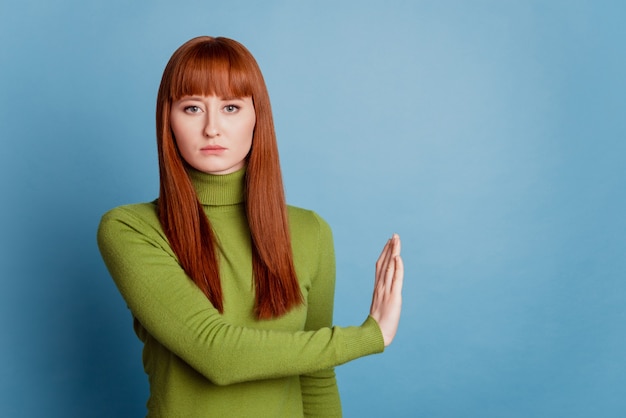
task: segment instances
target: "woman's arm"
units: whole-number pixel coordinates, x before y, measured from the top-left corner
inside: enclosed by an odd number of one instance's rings
[[[215,384],[224,385],[253,380],[307,374],[328,369],[359,357],[383,351],[383,337],[375,320],[370,316],[360,327],[325,327],[315,331],[287,332],[262,330],[230,325],[212,306],[204,295],[186,275],[178,263],[161,231],[157,221],[147,222],[135,213],[140,210],[123,207],[104,214],[98,232],[98,242],[102,256],[119,290],[133,314],[154,338]]]
[[[304,330],[316,330],[331,326],[333,321],[333,311],[335,287],[335,258],[333,240],[331,230],[327,223],[315,214],[319,227],[316,270],[314,273],[307,300],[307,318]],[[303,405],[304,417],[318,417],[323,418],[342,417],[341,405],[334,368],[300,376]]]
[[[398,234],[395,235],[387,242],[376,264],[375,286],[370,315],[379,321],[384,336],[385,346],[391,344],[397,330],[401,307],[401,294],[403,278],[403,264],[400,256],[401,244]],[[331,231],[327,224],[318,217],[320,224],[320,232],[318,266],[314,282],[309,292],[306,329],[315,330],[332,324],[332,318],[335,281],[335,261]],[[310,417],[342,417],[341,406],[334,369],[329,369],[307,375],[301,376],[302,393],[305,416]]]

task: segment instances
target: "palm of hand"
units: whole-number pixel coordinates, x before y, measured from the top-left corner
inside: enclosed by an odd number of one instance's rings
[[[376,263],[376,273],[374,291],[370,310],[370,314],[377,322],[383,335],[385,347],[389,345],[395,337],[397,330],[401,312],[402,298],[402,290],[404,271],[402,259],[400,256],[401,244],[399,236],[395,234],[392,238],[388,240],[379,257]]]

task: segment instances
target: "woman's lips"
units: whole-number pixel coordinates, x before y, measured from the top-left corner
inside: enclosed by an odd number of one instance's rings
[[[205,154],[219,154],[226,150],[227,149],[218,145],[208,145],[206,146],[201,148],[200,151]]]

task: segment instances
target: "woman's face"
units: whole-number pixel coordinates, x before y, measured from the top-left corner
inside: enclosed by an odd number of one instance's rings
[[[251,149],[254,128],[256,121],[255,109],[251,97],[235,98],[224,98],[213,95],[211,96],[186,96],[172,103],[170,118],[171,127],[181,155],[188,164],[197,170],[207,173],[220,175],[235,172],[244,166],[246,157]]]

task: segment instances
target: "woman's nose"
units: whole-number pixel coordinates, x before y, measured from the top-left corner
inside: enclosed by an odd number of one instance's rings
[[[204,129],[204,135],[207,137],[214,137],[219,135],[218,123],[217,122],[216,118],[212,115],[207,115],[207,118]]]

